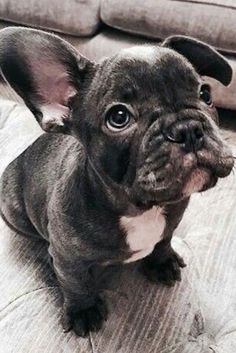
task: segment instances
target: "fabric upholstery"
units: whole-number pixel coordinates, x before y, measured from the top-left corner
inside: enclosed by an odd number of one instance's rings
[[[119,52],[121,49],[130,47],[136,45],[149,44],[154,45],[158,45],[158,40],[144,38],[106,27],[101,32],[94,36],[84,38],[60,34],[65,39],[75,46],[79,52],[91,60],[98,61],[102,58]],[[228,88],[224,86],[215,80],[207,78],[207,80],[211,83],[212,87],[213,100],[216,106],[231,109],[236,109],[236,60],[232,57],[229,61],[233,69],[234,74],[232,82]],[[20,100],[18,96],[6,86],[0,83],[0,97],[2,97],[18,101]],[[0,22],[0,29],[13,24],[2,22]]]
[[[217,5],[228,8],[236,8],[235,0],[186,0],[184,1],[197,3],[204,4],[213,6]]]
[[[206,0],[201,1],[183,0],[148,0],[144,2],[143,0],[119,0],[102,0],[101,5],[101,17],[104,23],[121,30],[146,36],[161,39],[173,34],[183,34],[193,36],[209,43],[220,49],[235,53],[236,51],[236,43],[235,39],[236,33],[236,8],[235,1],[231,0]]]
[[[110,315],[101,332],[84,339],[76,337],[73,332],[64,334],[60,325],[61,305],[61,295],[56,281],[47,264],[46,244],[15,234],[0,220],[0,352],[11,353],[156,353],[236,353],[236,259],[235,255],[236,247],[236,177],[233,175],[219,182],[216,188],[202,194],[194,195],[185,215],[175,234],[173,245],[184,258],[188,266],[182,272],[183,281],[170,288],[149,283],[138,270],[138,263],[126,266],[117,289],[107,292]],[[25,107],[10,101],[0,101],[0,161],[0,174],[7,164],[12,160],[39,136],[42,132],[35,122],[31,114]]]
[[[99,20],[100,0],[69,0],[71,1],[43,0],[39,1],[35,0],[0,0],[0,19],[23,25],[26,25],[70,34],[80,36],[92,35],[97,29],[99,25]]]

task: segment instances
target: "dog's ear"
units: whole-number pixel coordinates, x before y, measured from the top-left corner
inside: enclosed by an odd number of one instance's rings
[[[79,54],[70,44],[56,36],[42,31],[17,27],[9,27],[0,31],[0,72],[3,77],[23,99],[28,107],[32,111],[42,128],[46,131],[69,133],[71,126],[71,104],[73,97],[80,94],[80,89],[83,84],[92,74],[94,70],[94,64]]]
[[[166,39],[162,44],[162,46],[170,48],[176,51],[181,54],[189,60],[200,75],[212,77],[224,84],[226,86],[231,82],[232,76],[232,69],[227,60],[212,47],[202,42],[192,38],[185,36],[171,36]]]

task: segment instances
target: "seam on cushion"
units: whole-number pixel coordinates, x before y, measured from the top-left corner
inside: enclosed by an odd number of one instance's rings
[[[183,243],[185,244],[191,253],[193,258],[193,261],[195,265],[196,274],[201,285],[202,281],[201,274],[200,270],[198,266],[198,260],[196,255],[195,254],[195,253],[186,240],[187,239],[182,238]],[[203,324],[203,328],[205,331],[205,313],[203,308],[201,304],[201,297],[198,290],[195,290],[195,294],[196,294],[199,305],[198,304],[198,309],[200,314],[202,318]],[[191,337],[192,339],[191,333],[191,329],[188,335],[188,342],[191,342]],[[193,321],[194,323],[194,320]]]
[[[50,286],[38,288],[32,291],[31,291],[24,293],[21,295],[17,297],[13,300],[9,302],[6,306],[1,309],[0,312],[1,313],[10,306],[14,303],[18,301],[20,299],[27,296],[32,294],[38,291],[42,291],[42,290],[44,291],[46,289],[53,289],[58,288],[60,287],[56,285],[54,286]]]
[[[91,346],[92,353],[96,353],[95,345],[92,337],[92,333],[90,332],[89,331],[89,335],[88,339],[89,337],[89,342]]]
[[[236,10],[236,6],[228,6],[221,4],[213,3],[209,3],[205,1],[201,1],[189,0],[171,0],[169,1],[182,2],[188,3],[201,4],[211,6],[213,6],[223,8],[229,9]]]
[[[8,113],[6,117],[5,118],[4,120],[3,118],[1,122],[1,106],[0,109],[0,130],[3,130],[4,129],[7,122],[10,114],[15,110],[16,106],[18,106],[18,103],[16,102],[14,103],[13,101],[13,106],[11,107],[7,113]],[[1,101],[0,99],[0,106],[2,102]]]
[[[96,25],[94,30],[89,33],[85,34],[77,33],[70,31],[69,31],[54,27],[54,28],[50,26],[45,26],[38,24],[24,22],[24,20],[16,20],[6,17],[1,17],[0,15],[0,20],[6,22],[11,23],[15,26],[19,26],[21,25],[30,28],[39,29],[43,30],[47,32],[51,32],[53,34],[58,33],[62,35],[68,35],[77,38],[86,38],[86,37],[90,38],[90,37],[95,35],[98,31],[100,23],[99,23]]]
[[[201,278],[200,271],[198,267],[198,263],[197,256],[196,257],[195,253],[188,243],[185,238],[181,238],[181,239],[183,242],[187,247],[190,251],[193,257],[194,262],[196,266],[195,266],[197,274],[199,280],[201,280]]]
[[[172,34],[170,34],[166,35],[168,36],[163,37],[159,36],[159,37],[155,35],[148,32],[143,32],[138,29],[135,30],[124,28],[120,26],[115,24],[113,25],[109,25],[105,23],[106,25],[112,29],[114,29],[123,32],[123,34],[133,35],[135,39],[135,37],[139,36],[143,39],[149,41],[149,40],[153,42],[155,44],[159,44],[167,37]],[[217,46],[213,44],[210,44],[216,48],[216,50],[223,54],[231,56],[233,59],[234,60],[235,60],[236,52],[236,50],[223,48],[224,47]],[[172,1],[180,2],[183,0],[169,0]],[[182,1],[187,2],[189,1],[185,1],[184,0]]]

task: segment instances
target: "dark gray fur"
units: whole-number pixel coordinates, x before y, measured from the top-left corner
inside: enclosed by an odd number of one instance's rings
[[[163,207],[166,215],[166,225],[162,241],[157,244],[152,254],[143,260],[145,272],[151,280],[171,284],[180,278],[180,267],[184,266],[183,260],[171,248],[170,241],[174,230],[180,222],[190,196],[183,194],[183,188],[192,170],[198,167],[207,169],[211,175],[203,189],[214,186],[218,177],[227,177],[233,166],[233,159],[229,150],[220,137],[216,124],[217,116],[215,108],[207,105],[198,97],[202,79],[200,75],[212,76],[226,85],[231,81],[232,70],[224,58],[208,45],[187,37],[176,36],[169,38],[161,45],[156,47],[156,59],[151,62],[120,53],[95,64],[78,54],[72,46],[55,36],[38,31],[21,28],[8,28],[0,32],[0,66],[2,75],[23,98],[43,128],[49,133],[44,134],[6,168],[1,180],[1,214],[10,227],[25,235],[44,238],[47,243],[53,266],[64,297],[63,324],[66,330],[73,328],[79,336],[100,328],[107,315],[106,305],[101,296],[104,276],[111,275],[111,267],[115,271],[131,254],[126,241],[126,234],[119,224],[120,217],[139,214],[155,205]],[[41,109],[42,104],[55,103],[57,98],[44,93],[44,84],[52,83],[51,89],[60,91],[65,86],[53,85],[54,75],[43,66],[46,61],[65,72],[65,85],[77,93],[63,101],[69,108],[59,124],[56,120],[45,121]],[[135,120],[131,129],[117,134],[111,133],[105,126],[105,111],[115,102],[121,102],[134,112]],[[183,144],[171,141],[168,136],[177,138],[184,128],[189,140]],[[199,127],[203,134],[200,145],[190,133]],[[193,162],[184,167],[183,160],[187,153],[194,156]],[[148,181],[148,175],[153,170],[155,181]],[[37,64],[42,71],[38,72]]]

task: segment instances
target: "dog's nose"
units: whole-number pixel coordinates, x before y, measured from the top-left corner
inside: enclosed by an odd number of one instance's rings
[[[189,152],[198,150],[202,148],[204,139],[204,134],[203,130],[202,125],[200,122],[196,121],[190,121],[188,122],[179,122],[171,126],[168,130],[166,134],[166,139],[171,142],[176,143],[182,144],[187,153],[188,152]]]

